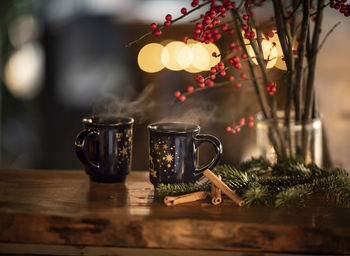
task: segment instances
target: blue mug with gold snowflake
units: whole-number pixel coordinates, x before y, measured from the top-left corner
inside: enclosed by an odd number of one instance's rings
[[[134,118],[129,117],[124,117],[109,115],[98,115],[82,119],[82,121],[84,128],[77,136],[75,142],[75,151],[80,161],[84,164],[86,173],[89,175],[92,181],[108,183],[124,181],[126,176],[131,172],[133,129]]]
[[[172,122],[170,123],[156,123],[148,126],[149,134],[149,159],[150,181],[155,186],[159,183],[170,184],[183,182],[186,183],[192,183],[196,181],[202,176],[202,172],[206,169],[213,169],[222,157],[222,144],[216,137],[206,134],[199,134],[200,128],[198,125],[178,122]],[[199,167],[199,146],[204,142],[208,142],[213,145],[215,152],[215,156],[210,163],[202,167]]]

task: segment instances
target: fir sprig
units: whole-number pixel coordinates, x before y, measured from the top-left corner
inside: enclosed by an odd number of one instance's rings
[[[272,196],[268,187],[269,186],[263,186],[259,184],[255,184],[257,185],[254,185],[249,188],[244,192],[243,197],[245,201],[245,205],[249,206],[258,205],[267,205],[271,203],[273,197]]]
[[[275,206],[280,206],[290,204],[301,205],[299,206],[303,205],[304,201],[304,197],[309,196],[314,193],[313,192],[313,186],[310,184],[304,184],[300,185],[297,185],[286,189],[280,192],[276,195]]]
[[[157,185],[156,190],[155,196],[156,198],[161,200],[166,196],[176,196],[189,193],[201,191],[209,191],[210,189],[210,185],[208,182],[201,184],[186,183],[166,184],[162,184],[162,183]]]
[[[272,164],[265,159],[261,158],[253,158],[251,162],[247,161],[240,165],[240,168],[227,165],[217,166],[213,171],[216,175],[220,175],[224,183],[243,197],[245,201],[245,206],[264,205],[275,205],[276,207],[293,204],[299,205],[303,205],[307,197],[313,194],[318,193],[325,196],[331,202],[340,207],[350,207],[350,180],[349,175],[345,170],[341,169],[326,170],[321,168],[314,164],[306,164],[299,159],[289,158],[279,160],[276,164]],[[168,195],[173,195],[173,196],[200,191],[206,191],[210,192],[211,185],[209,181],[199,184],[186,183],[168,184],[158,184],[155,195],[156,198],[161,199]]]

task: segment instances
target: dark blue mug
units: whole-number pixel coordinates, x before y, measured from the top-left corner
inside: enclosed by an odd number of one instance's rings
[[[149,134],[149,159],[150,181],[155,186],[159,183],[163,183],[168,184],[184,182],[187,183],[196,181],[202,176],[202,172],[206,169],[213,169],[222,157],[222,144],[216,137],[206,134],[199,134],[200,128],[198,125],[183,123],[156,123],[148,126]],[[199,146],[204,142],[208,142],[212,144],[215,151],[215,156],[210,163],[200,168],[199,167]]]
[[[77,136],[75,142],[75,151],[80,161],[84,164],[86,173],[89,175],[92,181],[109,183],[116,182],[122,182],[131,170],[132,150],[133,128],[134,119],[130,117],[122,117],[110,115],[98,115],[82,119],[82,121],[84,128]]]

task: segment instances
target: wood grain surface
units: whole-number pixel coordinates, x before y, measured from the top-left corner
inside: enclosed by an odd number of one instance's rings
[[[308,202],[306,207],[289,207],[283,208],[261,207],[239,207],[228,198],[224,198],[224,203],[218,206],[210,205],[210,199],[167,208],[163,203],[154,200],[153,187],[149,180],[147,172],[131,172],[125,183],[109,184],[92,183],[83,171],[21,170],[1,170],[0,175],[0,240],[2,244],[12,243],[58,245],[127,247],[141,248],[229,250],[248,252],[272,252],[340,254],[350,253],[350,210],[336,207],[316,198]]]

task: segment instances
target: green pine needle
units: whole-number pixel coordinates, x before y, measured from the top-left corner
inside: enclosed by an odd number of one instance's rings
[[[155,198],[161,200],[166,196],[176,196],[189,193],[201,191],[209,191],[210,189],[210,184],[208,183],[201,184],[185,183],[177,183],[173,184],[158,184],[156,188],[155,194]]]
[[[247,206],[262,205],[269,205],[273,204],[277,207],[292,204],[303,205],[307,197],[315,193],[323,195],[330,201],[340,207],[350,207],[350,180],[349,175],[345,170],[341,169],[326,170],[321,168],[314,164],[310,164],[306,165],[303,161],[297,158],[287,158],[280,160],[275,164],[271,164],[265,158],[254,158],[250,161],[245,162],[240,165],[240,169],[232,166],[226,165],[217,166],[213,171],[216,175],[220,175],[224,183],[243,197]],[[155,198],[162,199],[166,196],[170,195],[175,196],[200,191],[207,191],[209,194],[212,184],[208,181],[200,184],[185,183],[169,184],[158,184],[155,193]]]
[[[279,207],[280,206],[290,204],[303,205],[304,201],[304,197],[307,196],[311,195],[313,192],[312,185],[308,184],[305,184],[301,185],[297,185],[293,187],[288,188],[280,192],[276,195],[275,206]]]
[[[267,205],[271,203],[271,200],[272,196],[267,186],[255,185],[257,186],[253,186],[247,189],[243,195],[243,199],[245,200],[245,205],[249,206],[258,205]]]

